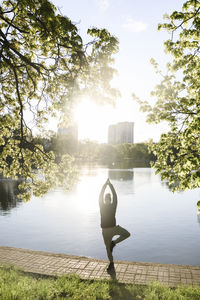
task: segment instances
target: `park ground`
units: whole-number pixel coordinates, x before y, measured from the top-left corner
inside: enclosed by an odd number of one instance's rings
[[[109,261],[74,256],[63,254],[58,254],[40,251],[35,251],[10,247],[6,247],[0,246],[0,299],[15,299],[19,300],[28,299],[86,299],[90,300],[95,299],[106,299],[127,300],[132,299],[151,300],[170,299],[179,300],[187,299],[190,300],[200,300],[200,266],[187,266],[150,263],[128,262],[119,261],[115,263],[115,270],[109,273],[105,272]]]

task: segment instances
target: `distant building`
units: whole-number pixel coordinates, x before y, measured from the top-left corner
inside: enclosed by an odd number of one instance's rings
[[[110,125],[108,128],[108,143],[111,144],[115,144],[116,142],[116,125]]]
[[[108,131],[108,143],[111,144],[131,143],[134,143],[134,123],[132,122],[119,122],[121,123],[114,124],[109,126]]]

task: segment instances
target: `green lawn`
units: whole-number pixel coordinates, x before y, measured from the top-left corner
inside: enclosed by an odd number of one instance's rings
[[[147,300],[158,300],[162,299],[171,300],[171,299],[178,300],[188,299],[189,300],[200,300],[200,286],[193,287],[189,286],[186,287],[182,286],[172,289],[167,286],[155,282],[146,286],[127,284],[121,284],[116,281],[108,280],[82,280],[79,276],[75,275],[56,277],[49,277],[30,275],[14,268],[4,268],[0,267],[0,299],[5,300],[25,300],[38,299],[42,300],[53,299],[80,299],[84,300],[103,299],[130,300],[128,299]]]

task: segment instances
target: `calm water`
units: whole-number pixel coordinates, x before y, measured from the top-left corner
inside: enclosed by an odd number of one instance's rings
[[[166,184],[160,181],[160,177],[155,175],[153,170],[148,168],[140,168],[121,170],[110,170],[103,168],[83,168],[79,182],[71,192],[65,192],[59,189],[51,192],[42,198],[33,198],[29,203],[16,202],[13,192],[12,182],[0,182],[0,245],[9,246],[87,256],[95,258],[107,258],[101,233],[98,200],[98,196],[102,185],[109,176],[118,194],[117,223],[125,228],[131,233],[131,237],[114,248],[114,259],[121,260],[200,265],[200,218],[197,214],[196,202],[200,199],[200,191],[196,190],[177,193],[171,193]]]

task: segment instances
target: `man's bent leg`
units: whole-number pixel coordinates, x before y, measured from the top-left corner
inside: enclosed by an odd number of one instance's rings
[[[115,229],[115,235],[119,235],[119,237],[115,240],[114,241],[115,244],[119,243],[128,238],[129,236],[130,238],[130,233],[124,228],[118,225],[117,225]]]

